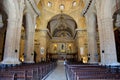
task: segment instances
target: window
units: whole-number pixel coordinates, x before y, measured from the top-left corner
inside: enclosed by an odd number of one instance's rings
[[[48,2],[48,7],[52,7],[52,3],[50,2]]]
[[[64,10],[65,7],[62,3],[59,8],[61,9],[59,10]]]
[[[77,2],[76,4],[76,1],[73,1],[72,5],[75,6],[76,6]]]

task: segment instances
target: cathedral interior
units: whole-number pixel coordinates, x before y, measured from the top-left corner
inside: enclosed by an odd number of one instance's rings
[[[87,64],[94,64],[106,66],[120,66],[120,11],[120,0],[0,0],[0,64],[3,68],[4,66],[2,65],[11,65],[30,64],[34,64],[32,63],[38,64],[42,62],[48,62],[63,61],[67,60],[69,62],[77,62]],[[69,80],[80,80],[78,79],[73,79],[73,78]],[[53,65],[56,66],[55,62]],[[120,72],[120,67],[119,69],[119,74]],[[38,80],[36,79],[31,79],[34,80]],[[11,79],[7,79],[5,80],[9,80]],[[68,70],[69,72],[69,67]],[[42,79],[37,79],[40,80]]]

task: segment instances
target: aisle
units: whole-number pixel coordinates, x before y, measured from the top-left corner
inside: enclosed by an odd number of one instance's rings
[[[63,61],[58,61],[58,65],[56,69],[44,80],[66,80],[66,78],[64,66]]]

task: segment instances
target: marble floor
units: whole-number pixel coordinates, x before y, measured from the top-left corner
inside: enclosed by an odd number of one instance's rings
[[[45,80],[66,80],[66,76],[64,66],[63,62],[64,63],[63,61],[58,61],[58,66],[56,68]]]

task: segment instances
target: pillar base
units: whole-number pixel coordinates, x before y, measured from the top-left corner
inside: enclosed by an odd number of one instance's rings
[[[21,62],[17,59],[9,58],[4,59],[1,63],[0,61],[0,64],[21,64]]]
[[[90,64],[100,64],[97,62],[87,62]]]
[[[116,62],[117,63],[99,63],[99,65],[108,66],[120,66],[120,63]]]
[[[33,61],[25,61],[22,63],[36,63]]]

